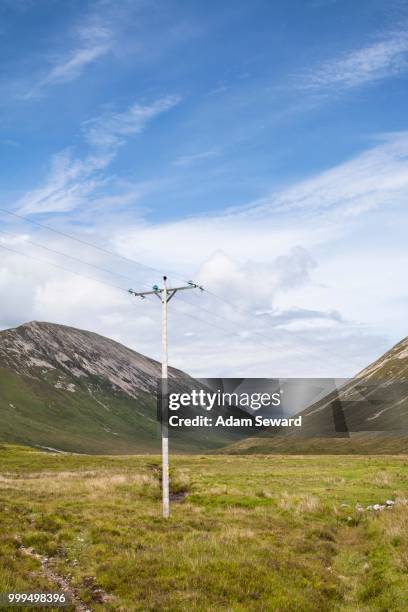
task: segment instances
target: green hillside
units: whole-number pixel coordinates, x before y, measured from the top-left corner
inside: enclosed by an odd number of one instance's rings
[[[64,326],[35,322],[0,333],[0,441],[66,452],[123,454],[160,452],[160,433],[157,418],[156,392],[161,370],[159,363],[100,335]],[[204,435],[199,431],[170,431],[171,450],[178,452],[200,452],[221,447],[242,437],[239,433],[213,429]],[[169,372],[172,385],[186,391],[197,383],[192,378],[180,371],[171,368]]]
[[[119,397],[99,391],[91,397],[86,387],[78,389],[75,394],[59,389],[41,380],[28,378],[2,368],[0,368],[0,440],[32,446],[48,447],[65,451],[94,453],[107,452],[150,452],[158,449],[158,439],[157,423],[154,419],[156,407],[155,402],[151,396],[142,393],[138,401],[138,410],[135,410],[135,402],[129,398]],[[150,414],[150,418],[146,418],[143,414]]]
[[[386,353],[339,389],[328,394],[299,413],[302,417],[302,427],[298,429],[270,428],[255,437],[246,438],[226,447],[222,452],[236,454],[290,453],[295,454],[319,454],[323,453],[338,454],[396,454],[408,452],[408,338],[405,338]]]
[[[130,454],[155,453],[160,451],[160,434],[156,416],[156,394],[161,371],[159,363],[114,341],[90,332],[56,324],[33,322],[0,333],[0,441],[56,451],[98,454]],[[338,394],[330,394],[302,411],[303,424],[301,429],[282,432],[273,428],[252,437],[241,428],[196,428],[170,431],[170,441],[173,452],[284,453],[314,454],[319,453],[407,453],[408,386],[407,382],[408,340],[404,340],[342,388]],[[171,388],[187,392],[197,386],[197,382],[182,371],[169,368]],[[333,427],[333,411],[340,400],[348,431],[337,433]],[[387,392],[379,404],[371,401],[373,393],[378,391],[378,383],[382,383]],[[397,396],[388,390],[397,382],[400,386]]]
[[[89,393],[89,380],[85,383],[81,382],[75,393],[55,388],[50,382],[22,376],[0,367],[0,441],[37,447],[45,449],[79,453],[106,454],[158,453],[160,449],[160,431],[156,417],[157,411],[156,398],[150,394],[141,392],[137,400],[107,389],[103,390],[104,381],[93,380],[94,389],[99,386],[100,390]],[[170,441],[173,451],[184,452],[200,452],[220,447],[237,439],[237,436],[222,430],[218,431],[211,429],[206,437],[199,431],[184,432],[175,430],[170,431]]]

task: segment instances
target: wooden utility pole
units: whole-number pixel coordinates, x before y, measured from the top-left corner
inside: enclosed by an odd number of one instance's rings
[[[168,518],[170,514],[169,479],[169,450],[168,427],[168,326],[168,303],[178,291],[197,288],[203,291],[202,287],[191,281],[185,286],[170,288],[167,285],[167,277],[163,275],[163,286],[161,287],[154,285],[151,291],[141,292],[136,292],[130,288],[129,293],[143,299],[149,295],[156,295],[160,300],[162,304],[162,355],[161,408],[161,430],[162,452],[162,499],[163,517]]]

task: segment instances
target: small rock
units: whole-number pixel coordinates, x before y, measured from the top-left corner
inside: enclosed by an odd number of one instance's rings
[[[385,504],[386,504],[387,507],[393,506],[395,503],[395,501],[391,500],[386,500]]]
[[[379,511],[383,510],[386,506],[384,505],[378,504],[374,504],[373,506],[373,510],[375,511]]]
[[[343,503],[342,502],[341,507],[348,507],[348,504],[347,503]]]

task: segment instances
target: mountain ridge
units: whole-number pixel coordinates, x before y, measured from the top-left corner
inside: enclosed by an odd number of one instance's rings
[[[355,375],[354,379],[363,378],[368,379],[374,377],[378,378],[395,377],[406,379],[408,379],[408,336],[407,336],[396,344],[390,349],[368,366]]]
[[[158,453],[160,449],[160,437],[157,419],[157,392],[161,377],[161,365],[157,361],[96,333],[53,323],[33,321],[0,332],[0,441],[72,452],[111,454],[122,453]],[[202,452],[238,439],[243,436],[225,431],[211,431],[203,437],[202,432],[186,432],[171,431],[171,443],[174,451]],[[169,366],[168,375],[174,390],[190,391],[198,382],[182,371]]]
[[[225,448],[222,452],[242,454],[292,453],[300,454],[305,453],[315,454],[321,452],[332,453],[408,453],[408,337],[406,337],[361,371],[343,386],[301,410],[298,414],[302,416],[302,427],[298,430],[286,430],[268,429],[258,436],[245,439]]]
[[[103,376],[116,388],[131,397],[136,397],[139,390],[151,392],[151,377],[161,379],[161,365],[155,360],[133,350],[115,341],[96,333],[65,325],[38,321],[32,321],[16,327],[0,331],[0,363],[21,374],[32,375],[37,368],[52,370],[58,368],[77,379],[83,376]],[[189,376],[180,371],[169,367],[169,378],[181,377],[191,381]],[[113,364],[116,357],[116,363],[124,370],[119,374]],[[110,358],[105,356],[103,349],[110,354]],[[77,352],[83,346],[83,354]],[[148,378],[143,378],[142,373],[146,374]],[[85,338],[89,342],[84,344]]]

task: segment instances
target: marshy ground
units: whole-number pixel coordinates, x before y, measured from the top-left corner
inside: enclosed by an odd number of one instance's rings
[[[86,456],[46,453],[12,446],[0,447],[0,591],[32,591],[69,589],[75,600],[71,610],[212,610],[245,611],[249,610],[306,611],[406,611],[408,599],[408,456],[173,456],[171,474],[173,501],[170,520],[160,518],[160,458],[152,456]],[[392,500],[395,504],[379,512],[366,507]]]

